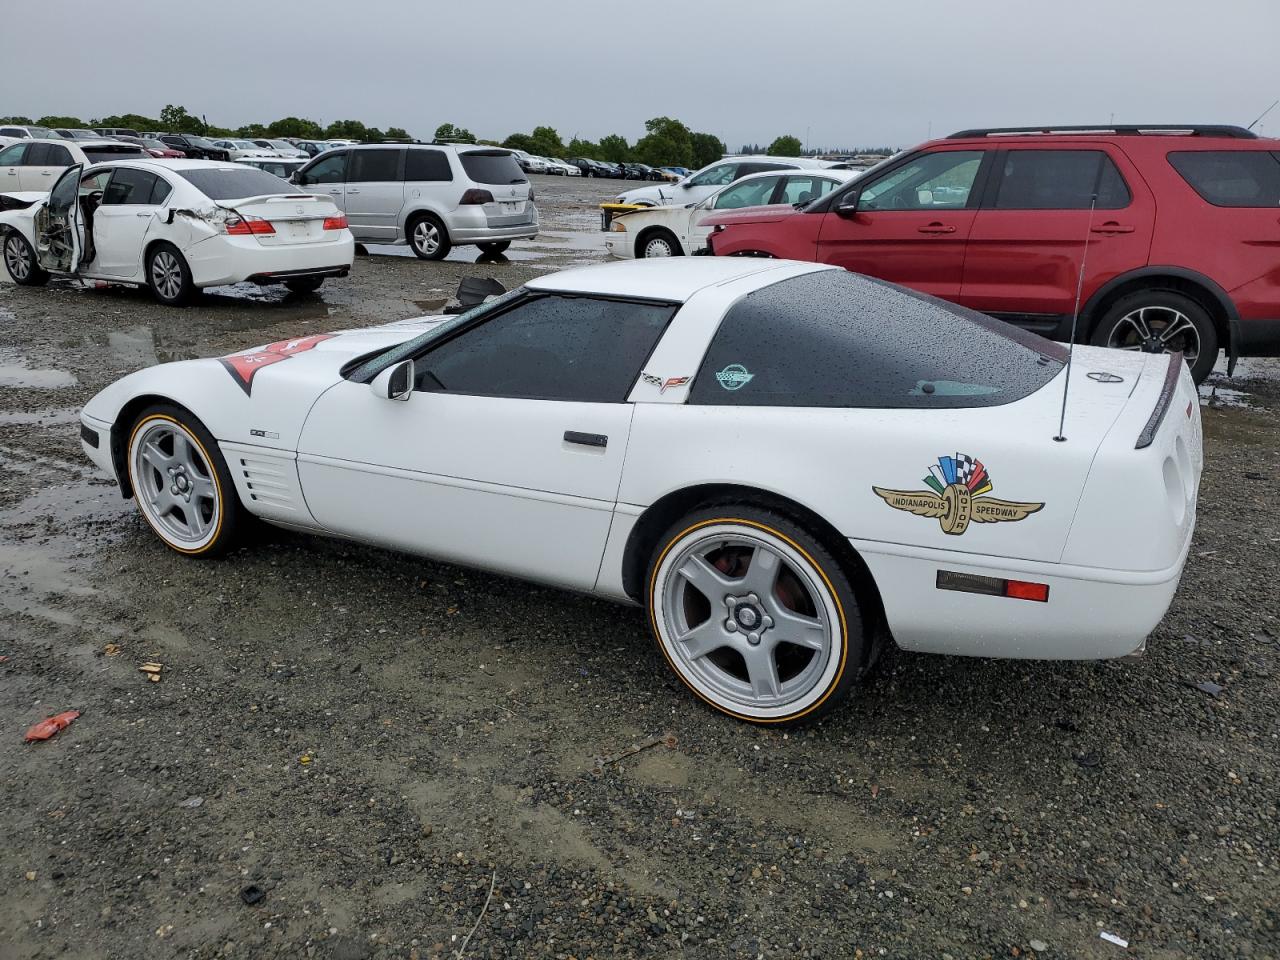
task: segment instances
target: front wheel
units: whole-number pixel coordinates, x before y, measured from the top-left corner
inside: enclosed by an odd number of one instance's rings
[[[673,233],[664,229],[654,229],[643,235],[637,243],[637,258],[657,258],[683,256],[683,252],[679,242]]]
[[[720,712],[758,724],[786,724],[815,719],[843,698],[866,662],[867,647],[859,606],[851,583],[829,550],[804,528],[774,512],[742,505],[729,505],[692,512],[660,537],[649,566],[647,604],[658,648],[678,677],[695,695]]]
[[[285,285],[287,289],[296,294],[309,294],[318,291],[324,283],[324,277],[305,277],[285,281]]]
[[[156,244],[149,254],[147,260],[146,273],[148,284],[155,298],[164,305],[179,306],[189,301],[195,293],[195,288],[188,265],[176,247],[167,243]]]
[[[17,285],[36,286],[44,285],[49,280],[50,274],[39,266],[34,250],[22,235],[14,231],[8,231],[4,237],[3,250],[5,265],[10,276]]]
[[[134,423],[127,446],[127,468],[135,499],[144,519],[160,539],[173,550],[190,556],[213,556],[231,547],[242,521],[242,510],[230,475],[214,439],[197,419],[180,407],[164,404],[147,408]]]
[[[482,253],[493,255],[504,253],[511,246],[511,241],[499,241],[495,242],[489,242],[476,244]]]
[[[1098,324],[1091,338],[1091,344],[1138,352],[1165,353],[1182,352],[1194,380],[1198,385],[1208,376],[1216,362],[1219,350],[1218,336],[1211,317],[1199,303],[1181,294],[1163,290],[1146,290],[1124,296],[1111,306]]]
[[[412,222],[409,227],[409,243],[414,252],[419,258],[429,260],[441,260],[450,252],[452,246],[444,225],[433,216],[423,216]]]

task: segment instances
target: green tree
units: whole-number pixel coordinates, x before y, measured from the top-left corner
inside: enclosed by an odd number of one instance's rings
[[[679,121],[666,117],[657,117],[646,122],[646,136],[636,143],[633,154],[640,162],[655,166],[673,165],[688,166],[692,163],[692,133],[686,125]]]
[[[136,114],[130,114],[108,116],[95,120],[91,120],[89,125],[95,127],[110,127],[129,128],[142,132],[160,129],[166,129],[161,122],[155,119]]]
[[[771,156],[795,157],[802,153],[803,145],[797,136],[783,135],[778,137],[771,143],[766,152]]]
[[[168,104],[161,111],[159,124],[164,130],[202,135],[207,132],[208,127],[202,119],[189,113],[184,106]]]
[[[549,126],[539,126],[534,128],[530,136],[534,147],[530,152],[543,156],[554,157],[563,155],[565,151],[564,145],[557,131]]]
[[[631,161],[631,149],[625,137],[617,134],[611,134],[601,138],[599,142],[599,159],[615,163],[624,163]]]
[[[314,121],[290,116],[275,121],[268,125],[267,130],[272,137],[292,137],[300,139],[319,139],[322,135],[322,129],[319,124]]]
[[[575,137],[568,144],[566,150],[568,155],[575,157],[583,157],[593,159],[600,159],[600,150],[599,145],[591,141],[585,140]]]
[[[507,137],[501,144],[504,148],[514,150],[521,150],[530,153],[534,153],[534,142],[531,136],[520,133],[516,133]]]
[[[475,138],[473,134],[465,128],[448,122],[440,124],[437,128],[434,135],[436,139],[452,139],[468,141],[473,141]]]
[[[369,139],[369,130],[362,122],[354,120],[333,121],[325,128],[324,136],[329,139],[348,139],[362,141]]]
[[[38,125],[55,128],[82,128],[86,126],[83,121],[76,117],[68,116],[44,116],[37,121]]]
[[[403,128],[397,127],[389,127],[386,132],[386,137],[390,139],[404,139],[402,140],[412,139],[410,134]]]
[[[364,139],[368,142],[376,143],[386,139],[386,135],[378,128],[374,127],[366,128],[366,134]]]
[[[242,126],[236,130],[236,134],[238,137],[254,139],[257,138],[265,138],[269,135],[266,127],[259,123],[253,123]]]
[[[34,125],[34,121],[30,117],[20,116],[9,116],[5,117],[0,117],[0,123],[16,125]]]
[[[699,132],[691,134],[691,143],[692,155],[690,165],[693,169],[699,169],[721,159],[727,151],[723,142],[713,135]]]

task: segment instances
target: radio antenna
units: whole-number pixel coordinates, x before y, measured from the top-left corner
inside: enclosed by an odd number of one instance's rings
[[[1069,343],[1069,351],[1065,377],[1058,434],[1053,437],[1055,442],[1065,442],[1064,428],[1067,402],[1080,308],[1080,303],[1086,266],[1088,249],[1092,231],[1092,225],[1098,196],[1096,191],[1092,196],[1079,273]]]
[[[1280,105],[1280,99],[1277,99],[1245,129],[1251,130],[1263,119],[1278,105]]]

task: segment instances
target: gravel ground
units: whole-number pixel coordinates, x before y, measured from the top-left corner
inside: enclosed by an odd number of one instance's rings
[[[666,672],[638,611],[343,542],[274,534],[220,562],[188,562],[165,550],[78,451],[76,409],[118,375],[158,361],[222,353],[295,335],[394,320],[433,309],[467,275],[495,276],[507,284],[603,255],[593,205],[620,185],[536,178],[546,234],[512,248],[509,262],[477,265],[466,247],[441,264],[390,255],[360,256],[351,276],[308,298],[232,287],[182,311],[157,307],[143,293],[56,283],[40,289],[0,288],[0,958],[437,957],[465,957],[1025,957],[1274,958],[1280,955],[1280,484],[1280,361],[1255,361],[1205,403],[1206,457],[1198,530],[1180,592],[1141,661],[1065,664],[946,658],[890,651],[848,705],[821,724],[792,734],[751,728],[701,709]],[[69,708],[84,714],[49,743],[22,744],[30,723]],[[593,758],[666,732],[676,738],[593,773]],[[149,684],[139,664],[162,662],[162,681]]]

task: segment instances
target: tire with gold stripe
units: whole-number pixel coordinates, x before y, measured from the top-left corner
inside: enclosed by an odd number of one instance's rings
[[[166,545],[183,555],[209,557],[225,552],[234,542],[244,518],[234,484],[214,438],[190,412],[174,405],[160,404],[144,409],[131,426],[126,451],[126,466],[136,502],[145,521]]]
[[[721,712],[753,723],[783,725],[815,719],[841,700],[865,664],[866,642],[856,594],[839,562],[817,538],[789,518],[756,506],[721,506],[694,511],[672,526],[660,539],[649,564],[646,586],[650,622],[660,651],[682,682],[699,698]]]

